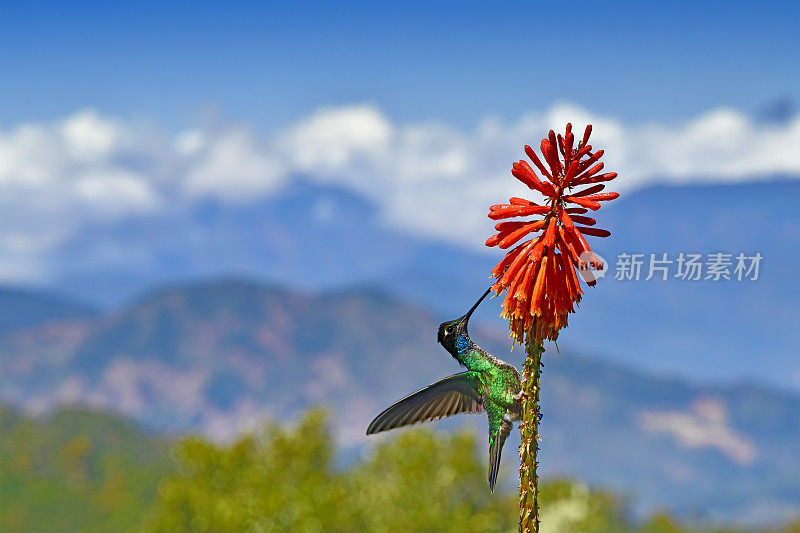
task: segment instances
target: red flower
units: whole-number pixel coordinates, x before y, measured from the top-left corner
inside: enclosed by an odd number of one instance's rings
[[[606,182],[617,177],[617,173],[600,173],[604,166],[600,160],[603,150],[592,153],[592,146],[587,144],[591,131],[591,124],[586,127],[582,140],[575,147],[571,124],[567,124],[564,138],[551,130],[548,137],[540,141],[545,166],[530,146],[525,146],[525,151],[544,179],[523,159],[513,164],[512,175],[529,187],[545,196],[541,205],[521,198],[511,198],[508,204],[492,205],[488,216],[494,220],[532,216],[542,216],[531,220],[499,222],[494,228],[499,232],[487,240],[486,245],[505,249],[516,245],[490,273],[498,279],[492,287],[497,295],[508,289],[503,305],[503,316],[509,319],[511,334],[522,343],[527,332],[539,340],[557,338],[559,330],[567,325],[567,316],[574,311],[574,305],[580,301],[582,292],[576,273],[576,268],[587,284],[594,287],[596,281],[586,263],[599,264],[584,236],[608,237],[609,231],[593,227],[596,221],[584,214],[600,209],[600,202],[612,200],[620,195],[615,192],[602,192]],[[532,234],[539,234],[519,244],[520,239]]]

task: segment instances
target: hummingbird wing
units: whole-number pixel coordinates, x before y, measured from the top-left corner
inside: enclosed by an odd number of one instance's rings
[[[385,410],[372,421],[367,430],[368,435],[420,422],[436,420],[461,413],[479,413],[483,411],[483,405],[481,391],[482,385],[475,372],[468,371],[445,378],[402,399]]]
[[[488,480],[491,492],[493,492],[499,470],[502,448],[512,429],[512,423],[504,418],[505,410],[501,408],[487,406],[487,410],[489,418],[489,438],[490,442],[489,449],[489,465]]]

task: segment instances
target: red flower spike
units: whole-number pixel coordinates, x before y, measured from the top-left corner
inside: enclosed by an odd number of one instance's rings
[[[490,206],[489,217],[494,220],[507,220],[497,224],[498,233],[487,240],[487,245],[511,248],[490,273],[496,280],[492,287],[497,295],[507,291],[503,301],[503,316],[509,319],[511,333],[520,342],[529,334],[540,340],[557,338],[559,330],[567,325],[568,314],[573,312],[583,293],[578,278],[579,274],[590,287],[596,284],[596,279],[585,263],[598,261],[584,236],[605,237],[611,235],[607,230],[594,227],[596,220],[585,215],[589,209],[597,211],[602,202],[615,199],[619,194],[602,192],[606,186],[601,183],[616,179],[617,173],[599,174],[604,165],[598,161],[603,156],[603,149],[593,153],[588,142],[592,126],[588,126],[576,148],[572,125],[568,124],[563,136],[551,131],[540,143],[542,159],[527,144],[524,148],[534,167],[522,159],[512,165],[512,174],[530,188],[544,195],[544,202],[537,203],[523,198],[510,198],[509,203]],[[538,233],[537,237],[518,244],[519,240],[532,233]],[[533,167],[537,168],[544,178],[540,179]],[[508,220],[531,216],[535,218],[519,220]]]

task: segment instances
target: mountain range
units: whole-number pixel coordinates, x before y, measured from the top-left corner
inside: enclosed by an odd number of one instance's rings
[[[563,343],[583,351],[650,370],[668,372],[706,381],[753,380],[788,389],[800,390],[799,329],[793,326],[800,312],[792,282],[800,256],[800,218],[792,213],[800,197],[800,181],[779,178],[739,184],[657,186],[627,194],[598,213],[598,224],[613,231],[612,239],[593,239],[593,246],[611,268],[595,290],[589,289]],[[456,302],[487,287],[489,269],[500,258],[496,251],[479,248],[492,229],[487,218],[485,235],[476,235],[474,249],[422,235],[406,233],[386,224],[378,208],[347,189],[295,181],[269,199],[233,204],[207,202],[158,215],[142,215],[86,227],[47,260],[54,273],[53,288],[110,310],[157,285],[227,276],[242,276],[304,291],[341,290],[354,285],[376,286],[393,295],[440,313],[450,312]],[[762,255],[758,280],[686,280],[675,278],[679,253],[722,254]],[[640,281],[614,280],[619,253],[644,254]],[[671,261],[668,281],[647,278],[650,253],[660,259],[665,252]]]
[[[80,405],[123,414],[167,436],[196,430],[223,441],[268,419],[291,419],[308,406],[323,405],[331,412],[336,434],[346,456],[360,453],[375,442],[363,434],[370,419],[391,402],[439,378],[460,371],[456,362],[434,342],[438,321],[459,315],[479,294],[463,293],[446,316],[382,291],[366,288],[307,293],[258,282],[233,279],[165,286],[133,300],[130,304],[95,314],[60,314],[0,331],[0,399],[34,413],[44,413],[63,405]],[[800,396],[748,382],[729,384],[702,384],[674,376],[653,374],[561,347],[561,353],[546,352],[543,380],[542,463],[545,475],[571,475],[628,494],[639,511],[665,506],[685,516],[764,523],[800,512],[800,456],[792,452],[800,438]],[[476,341],[494,354],[521,367],[522,350],[512,349],[504,331],[488,318],[497,313],[494,299],[478,311],[472,333]],[[516,431],[500,468],[505,483],[514,483]],[[463,416],[439,424],[444,427],[470,423],[484,436],[486,421],[482,416]]]

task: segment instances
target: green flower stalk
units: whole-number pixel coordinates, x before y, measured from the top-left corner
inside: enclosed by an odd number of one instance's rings
[[[541,372],[541,358],[544,351],[542,343],[529,340],[526,343],[526,358],[524,368],[525,379],[522,384],[523,396],[522,405],[521,444],[519,452],[520,462],[519,476],[520,480],[520,497],[519,501],[520,523],[520,531],[538,531],[539,521],[537,459],[540,412],[539,407],[539,387]]]

